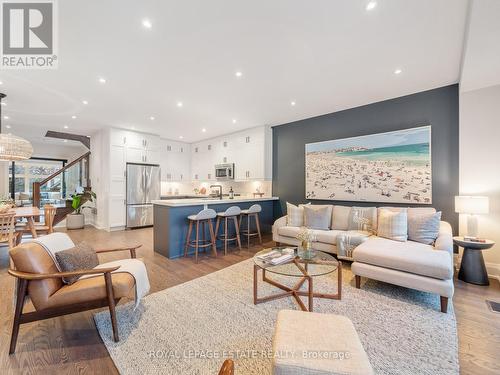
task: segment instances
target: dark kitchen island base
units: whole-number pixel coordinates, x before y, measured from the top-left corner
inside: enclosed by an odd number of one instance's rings
[[[272,198],[247,199],[223,200],[190,200],[166,200],[154,202],[154,251],[162,255],[171,259],[177,258],[183,256],[185,243],[188,229],[188,222],[187,217],[207,208],[213,209],[217,212],[222,212],[231,206],[237,206],[242,209],[247,209],[254,204],[261,204],[262,210],[259,215],[262,234],[271,233],[274,220],[274,213],[275,205],[278,205],[278,198]],[[252,220],[251,226],[251,230],[255,231],[255,224]],[[221,244],[219,240],[216,248],[221,249]],[[210,238],[207,227],[206,239]],[[234,231],[233,226],[230,226],[230,231]],[[191,248],[189,254],[195,252]]]

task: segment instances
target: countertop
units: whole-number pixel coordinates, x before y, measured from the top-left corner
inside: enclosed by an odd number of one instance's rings
[[[238,203],[255,202],[273,200],[279,200],[279,198],[277,197],[238,197],[231,199],[205,198],[174,199],[155,200],[151,202],[155,205],[159,205],[173,207],[175,207],[205,205],[228,204],[233,203]]]
[[[170,195],[168,194],[164,195],[161,195],[160,199],[162,200],[171,199],[187,199],[196,198],[198,199],[206,197],[207,197],[208,199],[209,195],[204,196],[200,195],[190,194],[176,194],[178,195],[172,194]]]

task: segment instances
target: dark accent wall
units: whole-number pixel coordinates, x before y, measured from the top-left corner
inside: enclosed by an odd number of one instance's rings
[[[430,124],[432,128],[432,169],[433,187],[432,206],[443,212],[443,219],[451,223],[454,233],[458,233],[458,216],[454,211],[454,196],[458,195],[459,183],[459,125],[458,121],[459,107],[458,84],[448,86],[320,116],[273,127],[273,196],[280,196],[281,213],[285,212],[286,201],[296,204],[307,202],[367,206],[408,206],[408,204],[391,204],[359,202],[311,200],[305,199],[305,144],[315,142],[392,131]]]

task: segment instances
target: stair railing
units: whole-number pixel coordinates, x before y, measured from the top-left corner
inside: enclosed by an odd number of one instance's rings
[[[89,161],[91,152],[89,151],[46,178],[44,180],[33,182],[33,206],[41,208],[42,198],[41,199],[42,187],[57,178],[61,179],[61,199],[67,199],[67,192],[68,184],[66,180],[66,176],[77,169],[78,181],[78,185],[84,188],[90,188],[89,167]]]

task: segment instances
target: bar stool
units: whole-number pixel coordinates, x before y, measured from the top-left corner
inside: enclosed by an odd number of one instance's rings
[[[231,206],[224,212],[217,213],[216,230],[215,232],[218,239],[224,241],[224,255],[227,255],[227,242],[236,240],[238,244],[239,249],[241,250],[241,244],[239,232],[239,227],[237,217],[241,214],[241,209],[236,206]],[[235,228],[236,236],[237,237],[229,238],[228,229],[228,219],[232,219]],[[219,227],[223,219],[224,223],[223,233],[219,236]]]
[[[193,247],[195,250],[195,262],[199,261],[198,260],[198,248],[206,248],[211,246],[213,253],[216,258],[217,255],[215,237],[212,221],[217,215],[213,209],[206,209],[201,211],[197,214],[188,216],[189,224],[188,232],[185,245],[184,252],[184,256],[185,258],[188,254],[189,247]],[[208,224],[210,235],[210,241],[206,240],[205,233],[206,235],[206,224]],[[192,231],[195,224],[196,224],[196,233],[195,240],[191,240]],[[199,229],[201,223],[202,235],[202,240],[199,239]]]
[[[247,236],[247,248],[251,247],[250,246],[250,237],[257,236],[259,237],[260,244],[262,245],[262,240],[260,227],[259,214],[262,210],[261,206],[258,204],[253,204],[250,208],[245,210],[241,210],[241,216],[240,214],[239,225],[242,229],[242,221],[245,216],[247,220],[246,230],[244,229],[241,230],[242,235]],[[257,232],[250,232],[250,222],[252,217],[254,218],[256,226]]]

